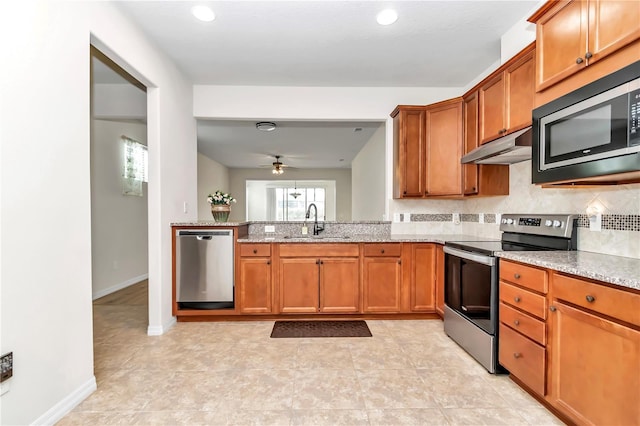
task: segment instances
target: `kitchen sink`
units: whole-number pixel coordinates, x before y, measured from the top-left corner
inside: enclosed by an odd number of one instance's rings
[[[287,239],[312,239],[316,240],[329,239],[347,239],[351,238],[350,236],[346,235],[330,236],[316,235],[287,235],[282,238]]]

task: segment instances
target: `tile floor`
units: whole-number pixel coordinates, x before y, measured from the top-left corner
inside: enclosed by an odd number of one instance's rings
[[[367,321],[374,337],[366,338],[269,339],[273,321],[245,322],[178,323],[163,336],[147,337],[146,282],[125,290],[131,297],[109,296],[94,303],[95,371],[98,389],[57,424],[62,425],[132,424],[287,425],[562,425],[560,421],[505,376],[490,375],[444,334],[440,320],[391,321],[385,320]]]

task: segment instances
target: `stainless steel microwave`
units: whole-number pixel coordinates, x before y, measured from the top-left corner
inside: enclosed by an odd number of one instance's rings
[[[593,177],[640,171],[640,61],[568,94],[533,111],[532,183],[546,183],[577,180]]]

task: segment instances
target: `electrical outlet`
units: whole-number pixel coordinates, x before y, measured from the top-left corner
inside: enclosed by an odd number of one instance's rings
[[[188,203],[185,201],[183,204],[183,213],[188,213]]]
[[[602,230],[602,213],[598,212],[594,214],[589,216],[589,229],[592,231],[598,231],[598,232]]]
[[[275,226],[273,225],[265,225],[264,232],[267,233],[274,233],[275,231]]]
[[[0,382],[3,382],[8,379],[12,377],[13,369],[13,352],[8,353],[3,355],[0,359],[1,370],[0,375]]]
[[[403,222],[407,223],[411,222],[411,218],[409,213],[404,213],[403,216]]]
[[[485,223],[484,217],[484,213],[479,213],[479,223],[481,224]]]
[[[453,213],[452,218],[454,224],[459,225],[460,223],[460,214],[458,213]]]

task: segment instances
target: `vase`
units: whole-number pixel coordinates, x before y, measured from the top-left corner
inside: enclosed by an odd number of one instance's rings
[[[227,222],[230,212],[230,205],[212,205],[211,208],[212,215],[214,219],[215,222]]]

